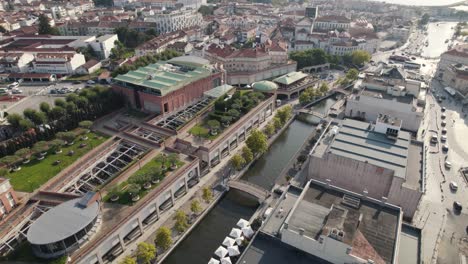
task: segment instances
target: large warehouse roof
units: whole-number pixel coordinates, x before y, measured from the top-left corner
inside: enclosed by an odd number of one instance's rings
[[[87,199],[87,195],[86,197],[73,199],[63,203],[51,209],[39,217],[30,227],[27,234],[27,238],[30,243],[36,245],[43,245],[52,243],[63,240],[81,230],[93,221],[99,215],[99,206],[98,202],[93,202],[86,207],[87,202],[83,199]]]

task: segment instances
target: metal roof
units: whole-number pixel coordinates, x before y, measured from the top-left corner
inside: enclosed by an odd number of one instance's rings
[[[274,82],[286,85],[289,85],[308,76],[307,74],[300,72],[292,72],[279,77],[278,77],[273,80]]]
[[[187,66],[180,66],[172,65],[177,63],[158,62],[158,63],[148,65],[122,75],[118,75],[114,80],[142,87],[159,91],[162,96],[163,96],[188,84],[203,78],[210,76],[212,72],[211,69],[204,67],[193,67],[187,68]]]
[[[225,84],[224,85],[218,86],[209,90],[205,92],[204,93],[205,96],[213,97],[214,98],[218,98],[222,96],[235,88],[231,85]]]
[[[87,207],[83,207],[80,203],[83,198],[77,198],[63,203],[51,209],[39,217],[37,220],[33,222],[28,231],[27,238],[30,243],[36,245],[42,245],[57,242],[65,239],[70,236],[75,234],[93,221],[99,215],[99,206],[98,202],[93,203]]]
[[[276,83],[269,81],[261,81],[253,83],[252,88],[257,91],[262,92],[272,92],[278,89],[278,85]]]
[[[346,119],[329,147],[329,151],[334,154],[369,163],[381,167],[393,170],[395,176],[402,178],[406,178],[406,168],[408,160],[408,151],[410,144],[410,136],[408,132],[400,131],[396,140],[390,139],[384,135],[376,132],[372,129],[368,129],[369,124],[364,122],[348,119]]]
[[[194,56],[180,56],[171,59],[167,62],[179,65],[189,65],[199,67],[203,66],[211,64],[210,63],[210,61],[206,59],[200,57]]]

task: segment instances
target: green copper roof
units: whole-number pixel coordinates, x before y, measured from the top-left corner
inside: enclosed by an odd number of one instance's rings
[[[232,86],[227,84],[223,84],[223,85],[213,88],[205,92],[204,91],[204,95],[215,98],[218,98],[222,96],[230,91],[235,88]]]
[[[276,83],[269,81],[258,81],[260,82],[255,82],[252,86],[254,90],[261,92],[271,92],[276,90],[277,88],[278,90],[278,86]]]
[[[307,75],[307,74],[300,72],[292,72],[285,75],[279,77],[273,80],[274,82],[286,85],[289,85],[293,83],[306,77]]]
[[[208,67],[183,65],[179,67],[169,63],[163,62],[159,62],[157,63],[148,65],[122,75],[118,75],[114,80],[126,84],[130,84],[159,91],[162,97],[163,96],[184,86],[190,83],[209,76],[213,73]]]

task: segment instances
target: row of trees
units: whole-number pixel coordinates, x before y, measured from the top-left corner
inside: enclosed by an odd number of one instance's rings
[[[299,99],[300,104],[304,105],[310,102],[311,102],[317,98],[325,95],[329,91],[329,87],[327,83],[323,82],[319,87],[318,89],[314,88],[315,87],[310,87],[306,89],[300,94]]]
[[[143,242],[137,245],[137,249],[135,253],[135,257],[128,256],[124,258],[121,264],[134,264],[138,263],[143,264],[147,264],[152,263],[152,261],[156,259],[157,255],[157,247],[163,251],[168,250],[171,246],[173,244],[172,233],[171,229],[163,226],[158,229],[155,237],[154,244]],[[182,210],[178,210],[175,214],[173,219],[175,220],[174,228],[177,232],[182,233],[186,231],[189,226],[188,217],[186,213]],[[190,205],[190,210],[194,215],[198,215],[202,210],[200,202],[195,198]],[[208,203],[212,201],[213,197],[211,190],[207,187],[204,187],[202,193],[202,197],[205,202]]]
[[[323,49],[315,48],[301,51],[294,51],[290,53],[290,59],[296,61],[299,69],[310,66],[313,66],[327,63],[336,64],[340,64],[351,65],[349,64],[357,65],[361,65],[371,60],[371,55],[367,51],[361,50],[357,50],[349,54],[346,54],[342,56],[334,55],[327,54]]]
[[[153,29],[148,30],[145,32],[140,32],[133,29],[131,29],[127,27],[119,27],[115,29],[115,33],[118,35],[118,39],[127,47],[132,49],[135,48],[145,42],[157,36],[157,32]]]
[[[173,50],[167,50],[158,54],[152,55],[148,55],[142,56],[138,58],[131,64],[125,64],[119,67],[111,73],[113,78],[120,74],[124,74],[130,71],[132,71],[145,66],[155,63],[159,61],[165,61],[170,59],[182,55],[178,52]],[[122,52],[126,52],[122,49],[118,48],[119,46],[116,48],[112,49],[112,56],[115,56],[115,58],[122,56],[124,56]]]
[[[271,136],[284,126],[291,117],[292,115],[292,107],[288,104],[277,111],[273,120],[268,123],[265,128],[264,132],[254,129],[249,136],[246,141],[246,146],[242,147],[241,154],[235,154],[231,159],[231,163],[233,167],[237,170],[242,169],[245,165],[250,163],[256,155],[260,155],[267,151],[268,147],[268,138]]]
[[[119,95],[113,92],[108,88],[100,86],[84,89],[78,94],[69,94],[65,100],[61,99],[56,99],[53,107],[46,102],[40,103],[40,110],[29,109],[25,109],[22,115],[14,113],[7,116],[7,120],[16,131],[16,136],[0,144],[0,156],[10,155],[23,148],[28,148],[38,141],[51,140],[58,132],[65,131],[69,131],[78,127],[81,121],[88,120],[93,120],[124,106],[123,98]]]

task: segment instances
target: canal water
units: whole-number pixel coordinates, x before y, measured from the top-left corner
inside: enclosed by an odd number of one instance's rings
[[[250,219],[257,207],[257,201],[236,190],[230,190],[220,201],[204,218],[185,239],[178,246],[164,262],[164,264],[177,264],[181,263],[202,264],[206,264],[212,256],[214,252],[235,225],[240,218]],[[276,179],[292,157],[302,145],[305,140],[312,132],[315,127],[305,122],[294,120],[288,128],[277,138],[268,151],[252,165],[242,178],[243,179],[269,189],[273,186]],[[313,111],[324,113],[337,101],[333,98],[329,98],[311,107]]]
[[[428,24],[427,36],[428,46],[423,48],[422,53],[421,51],[421,56],[426,57],[433,58],[438,57],[447,50],[450,43],[445,40],[451,40],[454,33],[457,22],[434,22]]]

